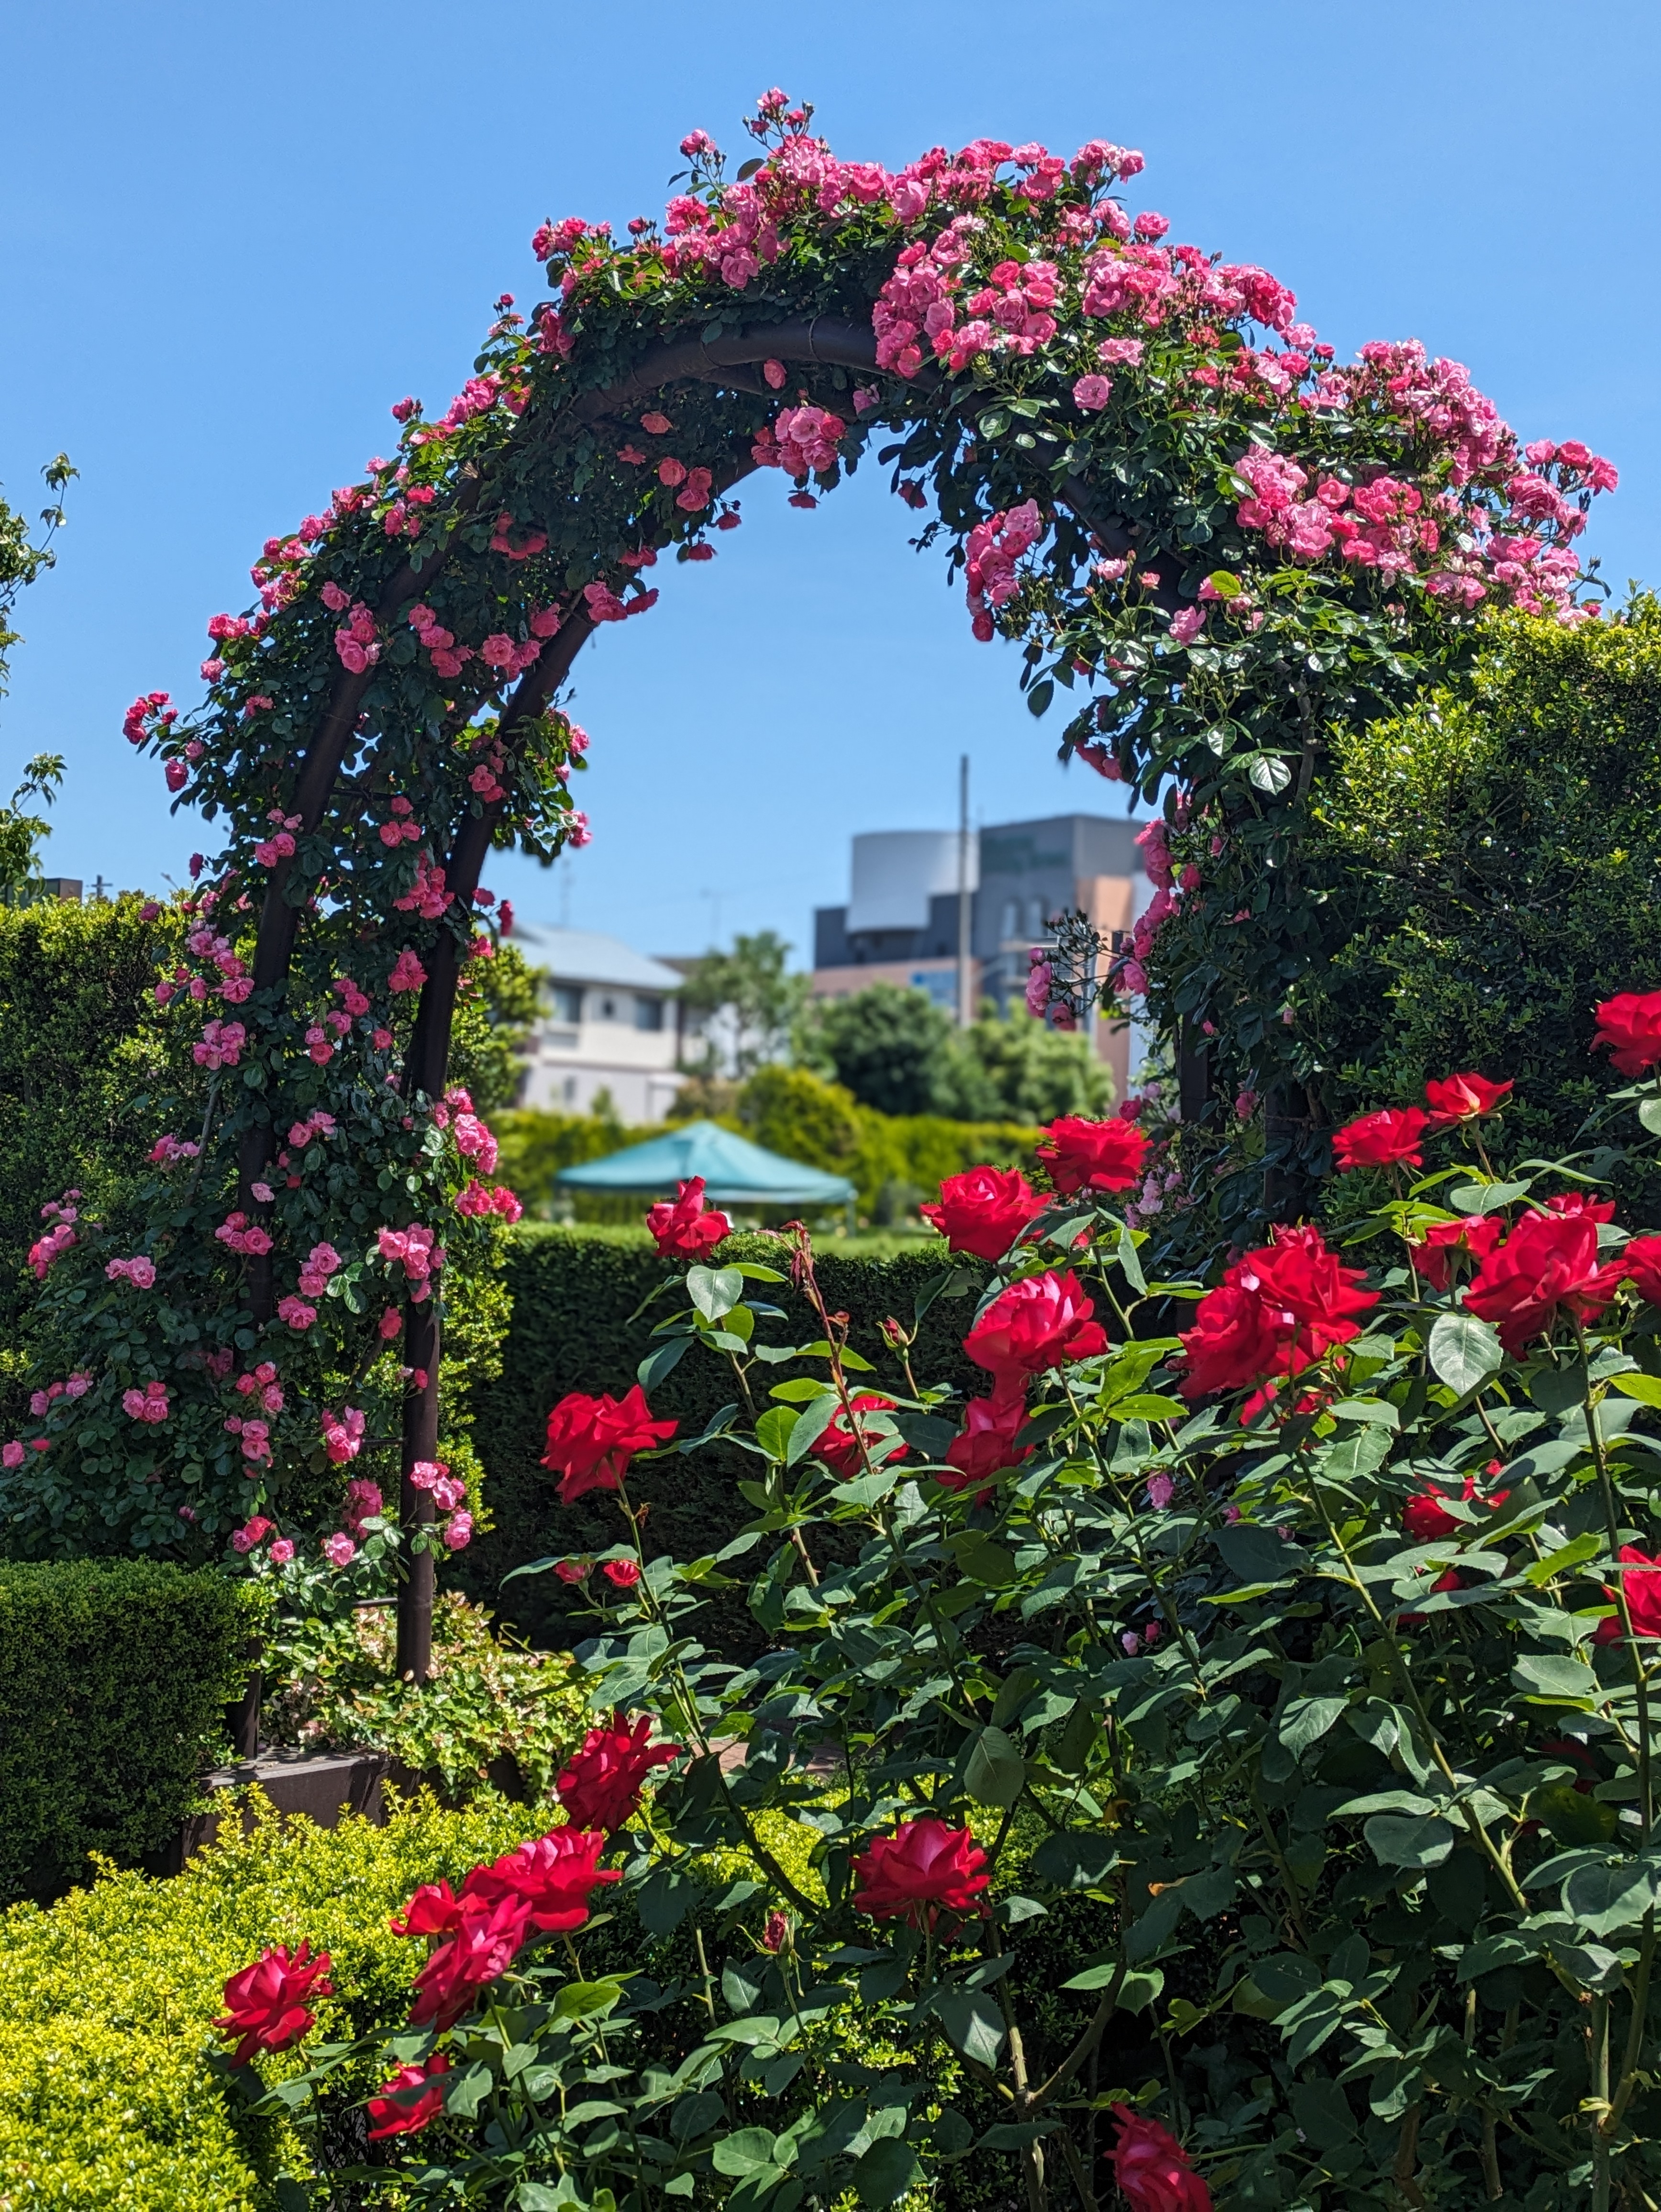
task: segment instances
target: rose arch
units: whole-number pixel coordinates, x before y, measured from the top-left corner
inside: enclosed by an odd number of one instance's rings
[[[1299,885],[1299,824],[1332,726],[1381,713],[1465,654],[1485,611],[1504,605],[1588,619],[1574,539],[1613,470],[1581,446],[1518,443],[1463,369],[1410,343],[1370,345],[1341,366],[1268,271],[1169,240],[1164,217],[1125,204],[1141,156],[1096,141],[1067,161],[1037,145],[934,149],[898,173],[838,159],[776,93],[747,125],[759,149],[730,182],[713,143],[696,131],[662,223],[545,222],[532,243],[556,296],[522,318],[504,295],[465,388],[441,415],[400,401],[397,450],[262,550],[251,611],[214,617],[201,705],[136,700],[126,735],[161,758],[169,788],[223,832],[186,902],[189,956],[156,993],[187,1037],[192,1076],[123,1204],[91,1223],[65,1198],[35,1263],[76,1366],[39,1394],[36,1426],[6,1449],[13,1506],[46,1534],[70,1489],[96,1496],[105,1540],[210,1555],[240,1522],[397,1440],[406,1565],[399,1665],[424,1676],[435,1547],[466,1540],[466,1513],[439,1460],[441,1334],[446,1272],[488,1252],[517,1203],[491,1182],[495,1140],[447,1078],[452,1020],[468,964],[490,957],[502,911],[480,881],[491,851],[515,847],[545,860],[588,834],[570,789],[587,742],[557,703],[579,650],[595,630],[648,613],[664,561],[715,558],[744,478],[776,469],[802,507],[873,460],[964,580],[973,637],[1019,639],[1031,709],[1069,708],[1060,744],[1153,810],[1143,842],[1158,894],[1105,980],[1147,1005],[1179,1052],[1185,1115],[1256,1097],[1283,1200],[1321,1146],[1298,1018],[1299,981],[1323,957],[1323,910]],[[1067,1018],[1069,978],[1039,970],[1037,994]]]

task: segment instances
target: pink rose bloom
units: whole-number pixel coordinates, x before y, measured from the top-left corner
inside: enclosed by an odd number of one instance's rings
[[[1075,404],[1083,411],[1098,411],[1106,405],[1111,392],[1110,380],[1104,376],[1090,373],[1077,379],[1072,388],[1072,395]]]
[[[280,1565],[286,1565],[294,1559],[295,1548],[294,1542],[287,1538],[279,1538],[271,1544],[269,1555],[273,1563]]]
[[[273,1524],[264,1517],[255,1516],[232,1534],[230,1540],[233,1549],[244,1555],[255,1547],[269,1533]]]
[[[14,1469],[22,1464],[25,1457],[25,1449],[21,1441],[14,1440],[7,1443],[0,1452],[0,1464],[9,1469]]]
[[[316,1310],[296,1296],[289,1295],[278,1303],[277,1316],[289,1327],[302,1332],[310,1328],[317,1318]]]
[[[357,1547],[352,1539],[344,1534],[338,1532],[324,1539],[321,1545],[323,1553],[332,1565],[338,1569],[346,1566],[356,1555]]]
[[[472,1516],[467,1511],[459,1511],[453,1515],[443,1531],[443,1540],[447,1548],[453,1552],[465,1548],[471,1540],[473,1526]]]

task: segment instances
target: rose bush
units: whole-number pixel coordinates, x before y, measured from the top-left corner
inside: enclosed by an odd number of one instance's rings
[[[1661,2180],[1653,1969],[1661,1882],[1654,1777],[1661,1322],[1643,1237],[1629,1239],[1573,1157],[1501,1182],[1464,1153],[1475,1116],[1422,1133],[1432,1164],[1355,1230],[1351,1266],[1309,1224],[1285,1226],[1211,1286],[1144,1279],[1141,1237],[1102,1194],[1056,1192],[1018,1224],[977,1322],[993,1387],[964,1405],[911,1372],[912,1325],[891,1324],[894,1371],[877,1391],[821,1297],[806,1234],[779,1241],[822,1332],[805,1343],[773,1340],[767,1266],[691,1267],[641,1365],[642,1395],[679,1358],[715,1357],[733,1372],[734,1400],[698,1437],[636,1437],[613,1486],[622,1588],[583,1559],[540,1562],[592,1587],[595,1633],[579,1657],[598,1723],[561,1785],[572,1822],[407,1916],[439,1948],[415,1980],[447,1991],[386,2046],[384,2099],[427,2115],[404,2170],[478,2203],[536,2205],[705,2192],[777,2212],[853,2191],[873,2207],[929,2181],[952,2203],[1098,2203],[1113,2184],[1134,2211],[1506,2203],[1535,2211],[1640,2202]],[[638,1945],[693,1925],[695,1968],[666,1980],[537,1943],[526,1898],[554,1855],[635,1909]],[[753,1457],[752,1524],[716,1558],[646,1559],[639,1539],[654,1489],[717,1433]],[[715,1663],[696,1640],[700,1601],[742,1572],[770,1647],[748,1668]],[[1435,1230],[1494,1224],[1482,1244],[1444,1241],[1439,1285],[1415,1263]],[[1627,1103],[1661,1121],[1656,1046]],[[1552,1272],[1521,1266],[1542,1237],[1569,1257]],[[565,1402],[550,1414],[558,1437],[593,1418]],[[713,1861],[739,1870],[723,1891],[693,1877]],[[1526,1274],[1499,1326],[1481,1308]]]

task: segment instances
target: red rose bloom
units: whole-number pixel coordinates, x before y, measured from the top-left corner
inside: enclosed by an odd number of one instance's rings
[[[1120,2104],[1113,2108],[1120,2133],[1110,2154],[1116,2184],[1133,2212],[1211,2212],[1213,2200],[1208,2186],[1192,2167],[1180,2144],[1160,2124]]]
[[[973,1400],[965,1407],[965,1426],[948,1447],[946,1466],[936,1471],[934,1479],[942,1487],[955,1492],[983,1486],[1000,1472],[1015,1467],[1031,1455],[1031,1447],[1018,1450],[1014,1439],[1027,1419],[1024,1397],[1019,1394],[1005,1396],[996,1390],[989,1397]]]
[[[633,1455],[672,1438],[678,1425],[675,1420],[654,1421],[641,1387],[636,1383],[620,1401],[606,1395],[593,1398],[581,1393],[567,1394],[550,1413],[547,1425],[547,1448],[539,1463],[562,1476],[558,1494],[561,1504],[569,1504],[591,1489],[615,1489],[620,1486]]]
[[[225,2014],[213,2023],[222,2035],[238,2039],[229,2063],[237,2069],[247,2064],[256,2051],[278,2052],[298,2042],[315,2023],[309,2001],[334,1992],[326,1976],[332,1963],[327,1951],[311,1956],[304,1940],[292,1954],[283,1945],[266,1948],[257,1961],[228,1978],[224,1986]]]
[[[633,1588],[641,1579],[641,1568],[633,1559],[621,1558],[605,1562],[601,1569],[602,1574],[619,1590]]]
[[[508,1970],[530,1931],[530,1909],[524,1898],[513,1893],[490,1899],[466,1893],[465,1887],[454,1931],[432,1952],[417,1973],[409,2024],[441,2030],[452,2027],[476,2002],[479,1992]]]
[[[1661,1553],[1652,1557],[1635,1547],[1621,1546],[1619,1559],[1627,1571],[1621,1577],[1635,1636],[1661,1637]],[[1624,1632],[1619,1613],[1600,1622],[1592,1640],[1601,1644],[1619,1642]],[[1612,1602],[1618,1602],[1616,1592],[1605,1585],[1605,1594]]]
[[[1417,1543],[1430,1543],[1460,1533],[1469,1526],[1460,1522],[1447,1511],[1440,1496],[1433,1490],[1415,1495],[1408,1501],[1402,1514],[1402,1532]],[[1465,1476],[1462,1491],[1462,1502],[1469,1504],[1477,1499],[1479,1494],[1475,1476]],[[1492,1510],[1498,1510],[1510,1495],[1509,1490],[1481,1499]]]
[[[615,1719],[611,1726],[589,1729],[582,1745],[557,1778],[556,1788],[572,1829],[611,1832],[622,1827],[637,1808],[643,1785],[654,1766],[672,1762],[682,1747],[671,1742],[650,1743],[652,1721],[642,1716],[631,1730]]]
[[[1504,1233],[1505,1224],[1499,1215],[1475,1215],[1432,1225],[1421,1241],[1409,1245],[1414,1264],[1423,1280],[1435,1290],[1445,1291],[1449,1287],[1452,1261],[1457,1254],[1469,1255],[1480,1262],[1496,1249]]]
[[[707,1208],[704,1199],[705,1180],[701,1176],[680,1182],[675,1201],[660,1201],[648,1210],[644,1224],[656,1242],[660,1255],[700,1259],[732,1232],[732,1221],[722,1212]]]
[[[491,1863],[473,1868],[463,1885],[464,1910],[476,1902],[490,1905],[516,1899],[526,1911],[530,1929],[543,1933],[566,1933],[581,1926],[588,1917],[588,1894],[598,1886],[619,1881],[619,1872],[599,1868],[598,1862],[608,1842],[605,1833],[566,1826],[521,1844]]]
[[[1590,1197],[1583,1191],[1575,1190],[1554,1195],[1546,1201],[1547,1210],[1554,1214],[1571,1218],[1584,1217],[1596,1223],[1608,1223],[1613,1220],[1615,1209],[1614,1200],[1599,1200]]]
[[[893,1837],[879,1836],[851,1864],[858,1885],[853,1900],[855,1907],[874,1918],[904,1917],[913,1926],[933,1925],[942,1911],[959,1919],[985,1911],[976,1900],[989,1886],[985,1852],[976,1844],[970,1829],[952,1829],[936,1818],[928,1817],[901,1824]]]
[[[1146,1133],[1124,1117],[1099,1121],[1068,1115],[1046,1125],[1035,1154],[1048,1170],[1056,1191],[1066,1195],[1085,1191],[1118,1192],[1129,1188],[1141,1174],[1148,1142]]]
[[[442,2078],[451,2069],[452,2060],[444,2053],[435,2053],[423,2064],[405,2064],[382,2087],[380,2094],[366,2100],[369,2118],[377,2124],[368,2130],[369,2141],[417,2132],[425,2128],[442,2110],[445,2094]]]
[[[1468,1310],[1496,1326],[1504,1348],[1516,1356],[1531,1339],[1548,1332],[1560,1311],[1579,1322],[1597,1316],[1609,1302],[1621,1272],[1621,1261],[1603,1269],[1597,1264],[1597,1222],[1590,1212],[1529,1214],[1518,1222],[1502,1244],[1486,1258],[1464,1297]]]
[[[1646,994],[1621,993],[1596,1008],[1596,1030],[1591,1048],[1610,1048],[1612,1066],[1621,1074],[1636,1077],[1661,1060],[1661,991]]]
[[[1358,1288],[1365,1271],[1342,1266],[1312,1225],[1276,1228],[1273,1244],[1248,1252],[1226,1271],[1222,1284],[1198,1303],[1194,1328],[1182,1334],[1189,1366],[1181,1390],[1189,1399],[1259,1382],[1272,1375],[1293,1375],[1360,1333],[1355,1317],[1378,1304],[1378,1294]]]
[[[1063,1361],[1084,1358],[1107,1349],[1106,1334],[1092,1318],[1094,1306],[1071,1271],[1062,1276],[1050,1271],[1012,1284],[992,1302],[962,1342],[968,1358],[1001,1379],[1043,1371]]]
[[[1512,1081],[1493,1082],[1472,1072],[1426,1083],[1425,1092],[1432,1127],[1441,1127],[1484,1116],[1496,1110],[1513,1088]]]
[[[1362,1167],[1386,1167],[1398,1164],[1421,1167],[1421,1141],[1431,1118],[1417,1108],[1382,1109],[1361,1117],[1335,1133],[1333,1141],[1335,1163],[1342,1172]]]
[[[1001,1171],[985,1165],[946,1179],[940,1185],[940,1202],[921,1205],[917,1210],[946,1238],[951,1249],[968,1253],[990,1261],[1000,1261],[1045,1203],[1018,1170]]]
[[[452,1892],[447,1879],[419,1886],[400,1916],[395,1914],[388,1923],[392,1933],[403,1937],[424,1937],[450,1935],[459,1923],[461,1904]]]
[[[1622,1278],[1632,1281],[1641,1297],[1652,1304],[1661,1304],[1661,1235],[1633,1237],[1615,1264]]]
[[[833,1471],[839,1480],[847,1481],[859,1474],[862,1468],[859,1443],[849,1425],[845,1411],[841,1407],[808,1449]],[[850,1404],[855,1415],[893,1411],[894,1401],[876,1393],[861,1393],[853,1398]],[[879,1440],[879,1431],[867,1423],[858,1422],[859,1433],[867,1448]],[[909,1448],[902,1443],[888,1455],[889,1462],[905,1458]]]

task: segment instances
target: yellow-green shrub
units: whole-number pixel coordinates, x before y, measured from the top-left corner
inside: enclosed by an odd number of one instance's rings
[[[309,1941],[332,1953],[337,1995],[318,2007],[319,2033],[354,2034],[402,2019],[413,1968],[409,1946],[390,1934],[386,1919],[422,1881],[453,1879],[533,1831],[538,1816],[493,1796],[454,1814],[424,1798],[395,1814],[383,1830],[351,1819],[332,1832],[267,1821],[210,1850],[172,1881],[114,1871],[47,1909],[19,1905],[0,1919],[0,2208],[63,2207],[63,2212],[270,2212],[269,2170],[277,2138],[239,2136],[204,2062],[226,1978],[269,1943]]]

